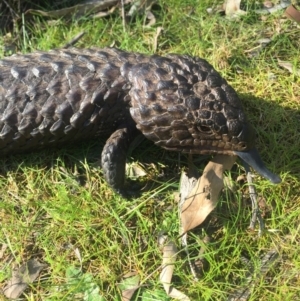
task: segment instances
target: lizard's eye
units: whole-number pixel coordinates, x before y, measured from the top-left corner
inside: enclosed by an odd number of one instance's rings
[[[200,132],[202,132],[207,133],[207,134],[211,132],[211,131],[210,127],[202,125],[198,125],[197,128]]]

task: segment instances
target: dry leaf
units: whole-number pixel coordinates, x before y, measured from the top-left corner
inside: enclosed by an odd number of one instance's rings
[[[290,5],[286,10],[284,14],[291,20],[296,22],[299,23],[300,23],[300,12],[294,5]]]
[[[195,186],[199,178],[199,173],[192,160],[192,155],[190,155],[189,158],[189,162],[188,173],[184,172],[181,174],[180,183],[180,194],[179,213],[181,214],[182,209],[181,211],[182,206],[191,192],[192,190]]]
[[[113,14],[117,7],[118,6],[113,6],[113,7],[106,11],[101,11],[95,14],[94,13],[92,17],[95,18],[102,18],[110,15]]]
[[[129,164],[127,162],[126,165],[126,173],[127,177],[134,179],[136,179],[147,175],[147,173],[144,167],[139,163],[134,162]]]
[[[226,0],[224,4],[225,12],[226,16],[231,17],[237,17],[239,15],[246,14],[246,12],[240,9],[240,4],[241,0]]]
[[[145,15],[144,28],[150,27],[156,23],[156,20],[155,15],[151,12],[152,6],[158,1],[156,0],[135,0],[132,5],[128,13],[127,12],[127,16],[132,16],[137,13]],[[147,18],[147,20],[149,20],[148,24],[145,24]]]
[[[54,18],[68,17],[72,17],[74,14],[77,17],[84,15],[88,13],[95,13],[106,9],[118,4],[118,0],[105,0],[105,1],[98,2],[100,1],[95,2],[80,4],[74,6],[61,9],[52,11],[46,11],[30,9],[25,12],[25,14],[32,14],[44,16]]]
[[[153,4],[154,4],[158,1],[154,0],[135,0],[132,5],[127,15],[129,16],[133,16],[135,13],[139,13],[149,11],[151,10]]]
[[[81,254],[79,248],[74,248],[74,251],[75,255],[79,261],[81,266],[82,266],[82,259]]]
[[[122,291],[122,301],[127,301],[131,300],[132,297],[135,292],[140,286],[136,286],[129,289],[125,289],[127,290]]]
[[[286,61],[281,61],[279,58],[278,61],[279,66],[280,66],[286,69],[291,73],[297,76],[300,76],[300,69],[298,69],[294,68],[294,67],[291,63]]]
[[[3,291],[5,296],[8,298],[14,299],[19,297],[24,291],[27,288],[28,284],[32,283],[38,276],[41,271],[47,265],[41,263],[34,259],[30,259],[27,263],[21,265],[20,268],[12,273],[12,277],[8,282],[7,286],[5,287]]]
[[[160,275],[160,280],[163,285],[165,290],[169,297],[179,300],[184,301],[190,301],[189,297],[188,297],[183,293],[172,286],[171,284],[174,268],[174,264],[176,260],[177,249],[175,243],[173,242],[168,242],[163,248],[163,260],[162,267],[163,265],[162,271]],[[160,238],[160,243],[162,243],[162,241],[166,240],[166,237],[162,238],[164,239]]]
[[[1,248],[0,251],[0,259],[2,259],[6,250],[8,246],[7,244],[3,243]]]
[[[223,187],[223,172],[226,170],[230,170],[236,160],[236,156],[221,155],[217,155],[208,163],[203,172],[203,174],[182,206],[181,217],[182,233],[185,233],[190,230],[201,224],[212,210],[214,209],[217,203],[218,197],[220,192]]]
[[[122,282],[118,285],[122,292],[122,301],[130,301],[132,297],[135,292],[140,286],[140,276],[136,273],[138,272],[133,272],[126,275],[124,275]]]

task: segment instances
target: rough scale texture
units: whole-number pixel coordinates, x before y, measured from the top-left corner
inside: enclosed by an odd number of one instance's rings
[[[142,132],[144,136],[163,148],[197,154],[214,153],[232,154],[232,151],[246,151],[254,146],[254,134],[244,115],[240,100],[233,89],[208,62],[202,59],[183,55],[153,56],[126,52],[112,48],[103,49],[78,49],[56,50],[48,52],[37,52],[26,55],[16,55],[0,60],[0,154],[18,153],[56,145],[64,145],[68,143],[99,136],[109,137],[102,154],[102,163],[106,179],[116,189],[122,186],[125,177],[114,174],[124,170],[126,153],[129,144],[138,133],[136,128]]]

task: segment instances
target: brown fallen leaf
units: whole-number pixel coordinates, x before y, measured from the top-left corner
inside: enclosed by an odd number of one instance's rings
[[[145,23],[144,21],[145,26],[144,24],[144,28],[149,28],[154,25],[155,25],[156,21],[156,18],[154,14],[150,11],[146,11],[146,16],[145,20],[146,22],[146,19],[150,21],[146,24]]]
[[[97,13],[92,15],[92,18],[102,18],[110,15],[113,14],[117,7],[118,6],[114,6],[109,9],[110,10],[101,11]]]
[[[155,15],[151,12],[152,6],[158,1],[156,0],[136,0],[134,1],[133,1],[132,5],[128,13],[127,12],[127,16],[131,17],[136,14],[144,15],[145,16],[144,23],[143,27],[146,28],[153,26],[156,22],[156,20]],[[146,20],[150,20],[149,21],[146,25]]]
[[[300,12],[294,5],[290,5],[286,10],[284,14],[286,16],[291,20],[296,22],[300,24]]]
[[[8,246],[7,244],[3,243],[1,248],[0,251],[0,259],[2,259],[6,250]]]
[[[128,13],[127,14],[128,16],[132,16],[136,13],[143,13],[147,11],[150,11],[152,6],[158,1],[156,0],[134,0],[133,2],[132,0],[132,5]]]
[[[240,4],[241,0],[226,0],[224,4],[225,12],[226,16],[232,18],[237,17],[239,15],[246,14],[246,12],[240,9]]]
[[[180,291],[173,287],[171,283],[172,281],[173,272],[175,267],[174,264],[176,260],[177,250],[176,246],[174,242],[171,241],[164,245],[163,250],[163,256],[162,271],[160,275],[160,281],[163,285],[165,290],[169,297],[179,300],[184,301],[190,301],[190,298]],[[167,238],[165,235],[164,237],[160,237],[159,242],[160,240],[160,244],[164,243],[164,242]]]
[[[286,61],[281,61],[279,58],[278,61],[279,66],[280,66],[286,69],[291,73],[297,76],[300,76],[300,69],[296,69],[291,63]]]
[[[129,289],[125,289],[127,290],[122,291],[122,301],[127,301],[131,300],[131,299],[135,292],[140,286],[136,286]]]
[[[194,164],[193,163],[193,159],[192,155],[189,155],[188,166],[188,172],[184,172],[181,174],[180,183],[180,195],[179,210],[179,214],[181,214],[182,209],[182,205],[185,203],[186,199],[189,195],[197,183],[198,180],[200,176],[198,171]]]
[[[202,223],[208,215],[215,207],[217,203],[218,197],[220,192],[223,187],[223,171],[231,169],[236,160],[236,156],[221,155],[217,155],[209,162],[205,168],[201,177],[197,182],[195,186],[189,195],[186,199],[181,208],[181,218],[182,234],[196,227]]]
[[[135,162],[131,163],[126,163],[126,173],[127,177],[132,178],[130,179],[135,179],[146,176],[147,174],[147,172],[145,168],[142,164]]]
[[[136,271],[128,273],[127,274],[123,276],[122,282],[118,285],[121,290],[122,294],[122,301],[130,301],[135,292],[139,287],[140,289],[140,277]]]
[[[31,259],[26,263],[22,264],[19,268],[19,269],[12,272],[12,277],[8,282],[6,286],[3,291],[4,295],[8,298],[13,299],[17,298],[24,292],[28,285],[34,281],[38,276],[42,269],[46,267],[46,265],[41,263],[35,259]]]

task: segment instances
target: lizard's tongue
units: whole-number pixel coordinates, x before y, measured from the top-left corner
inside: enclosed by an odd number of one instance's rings
[[[262,160],[258,152],[255,148],[254,148],[246,152],[233,151],[238,156],[245,162],[249,165],[262,176],[267,179],[271,181],[272,183],[276,184],[281,182],[281,178],[273,173],[267,169]]]

